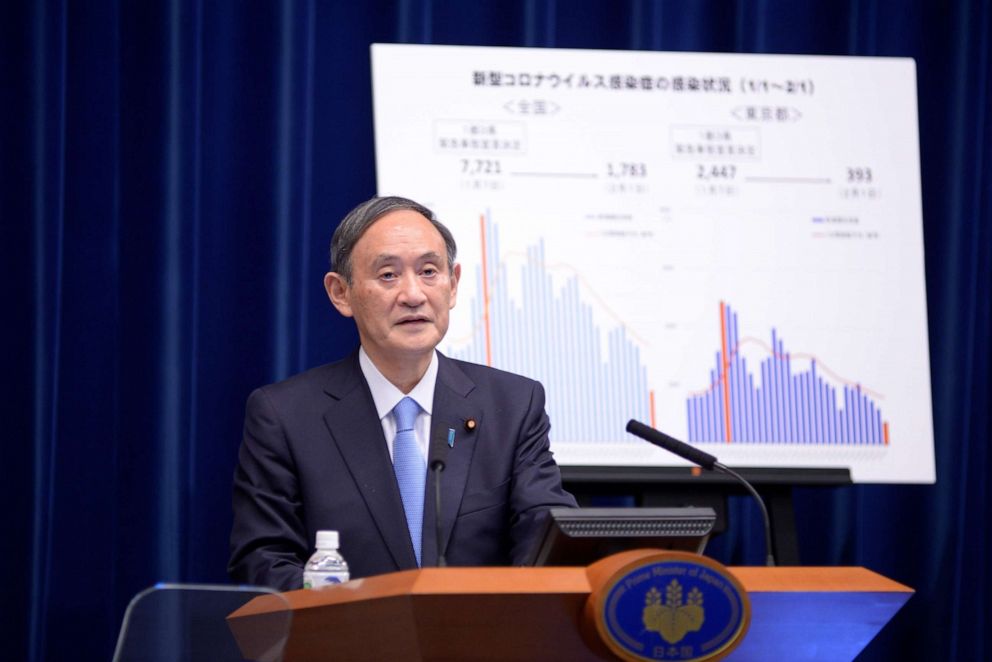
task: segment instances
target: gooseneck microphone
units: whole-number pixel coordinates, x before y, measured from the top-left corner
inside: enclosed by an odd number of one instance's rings
[[[718,462],[716,457],[672,437],[638,421],[632,419],[627,422],[626,431],[642,439],[660,447],[707,470],[716,471],[729,475],[741,483],[759,504],[764,522],[766,549],[766,566],[775,566],[772,547],[770,519],[765,504],[756,490],[749,482],[733,470]]]
[[[447,567],[446,559],[442,547],[442,539],[443,535],[441,521],[441,485],[440,478],[446,464],[440,459],[435,459],[431,465],[431,470],[434,475],[435,499],[435,528],[437,559],[437,567]]]

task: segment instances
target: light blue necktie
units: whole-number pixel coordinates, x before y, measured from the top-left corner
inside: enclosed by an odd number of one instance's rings
[[[421,566],[421,548],[423,513],[426,477],[426,461],[419,447],[414,430],[417,415],[420,411],[419,405],[411,398],[405,397],[392,409],[397,426],[397,432],[393,444],[393,462],[418,567]]]

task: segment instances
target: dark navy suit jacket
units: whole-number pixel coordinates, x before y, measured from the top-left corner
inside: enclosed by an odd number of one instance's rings
[[[392,464],[376,410],[356,353],[345,360],[322,366],[252,392],[247,404],[244,434],[234,478],[234,514],[229,572],[235,581],[289,590],[302,587],[302,568],[313,549],[316,530],[331,529],[340,531],[341,552],[349,564],[352,578],[414,568],[416,561]],[[442,475],[442,543],[449,566],[522,565],[549,507],[576,506],[573,497],[562,489],[559,470],[549,450],[549,421],[544,409],[544,391],[539,382],[484,366],[449,359],[440,355],[433,407],[428,465],[441,458],[446,467]],[[422,538],[422,561],[425,568],[437,564],[433,477],[428,476]],[[454,431],[454,446],[448,446],[449,429]]]

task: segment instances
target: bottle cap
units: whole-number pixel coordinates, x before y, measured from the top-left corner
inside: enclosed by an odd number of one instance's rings
[[[337,549],[339,545],[339,535],[337,530],[321,530],[316,533],[316,549]]]

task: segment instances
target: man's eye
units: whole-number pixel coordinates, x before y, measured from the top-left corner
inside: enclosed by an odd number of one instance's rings
[[[396,274],[393,272],[383,272],[379,274],[379,279],[389,281],[396,279]]]
[[[431,277],[436,276],[438,272],[435,267],[425,267],[422,271],[423,276]]]

